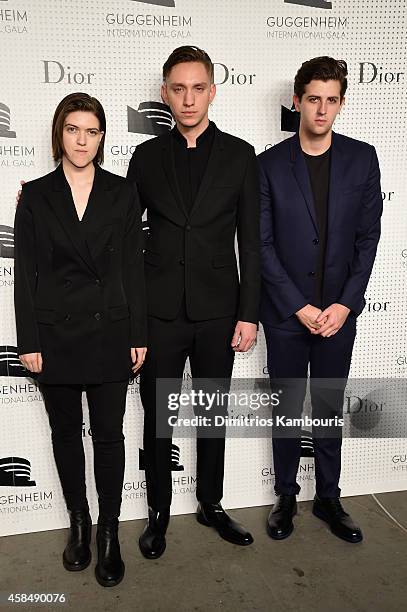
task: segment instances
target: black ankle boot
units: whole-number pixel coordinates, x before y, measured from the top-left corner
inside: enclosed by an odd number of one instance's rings
[[[148,513],[148,521],[139,539],[139,548],[145,558],[152,559],[157,559],[164,553],[166,546],[166,541],[165,536],[169,521],[170,513],[170,508],[167,508],[162,511],[156,511],[149,506]]]
[[[120,583],[124,576],[125,568],[120,551],[120,547],[118,539],[118,519],[109,519],[102,522],[98,523],[96,539],[98,554],[98,561],[95,570],[95,575],[99,584],[105,587],[115,586]]]
[[[84,569],[90,564],[91,558],[90,544],[92,523],[88,508],[85,509],[69,511],[70,521],[70,526],[67,545],[63,553],[63,566],[69,571],[79,571]]]

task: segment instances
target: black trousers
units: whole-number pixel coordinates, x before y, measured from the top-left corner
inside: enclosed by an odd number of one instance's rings
[[[88,507],[86,495],[85,470],[85,459],[82,438],[83,417],[82,406],[82,390],[86,391],[88,403],[94,455],[94,472],[99,504],[99,519],[119,518],[120,512],[125,460],[124,439],[122,428],[125,409],[128,380],[117,382],[110,382],[97,385],[56,385],[44,384],[40,385],[52,432],[52,441],[55,460],[68,510],[82,509]]]
[[[263,324],[267,347],[268,369],[272,386],[283,386],[285,398],[272,412],[276,423],[276,416],[300,418],[303,410],[303,405],[306,392],[309,366],[310,370],[310,390],[313,419],[342,418],[343,412],[344,392],[350,367],[353,347],[356,334],[356,318],[352,313],[341,329],[332,337],[313,336],[307,329],[297,331],[285,330]],[[341,430],[335,429],[335,437],[329,437],[329,429],[321,427],[312,430],[315,462],[316,494],[320,497],[336,497],[340,495],[339,483],[341,467],[341,447],[342,443]],[[298,427],[297,431],[273,427],[273,453],[276,494],[299,494],[300,488],[296,480],[301,454],[301,433]],[[334,384],[327,382],[317,379],[331,379]]]
[[[187,357],[189,357],[194,388],[198,389],[203,385],[195,379],[224,379],[230,382],[233,368],[234,352],[230,346],[236,322],[235,317],[231,317],[195,322],[188,319],[184,303],[176,320],[168,321],[149,316],[148,325],[149,346],[146,361],[141,370],[140,379],[140,391],[144,412],[144,440],[145,466],[148,502],[151,507],[158,511],[170,506],[172,497],[171,454],[172,428],[168,427],[168,438],[156,437],[157,420],[164,411],[167,415],[168,405],[157,405],[156,378],[177,379],[171,392],[179,392],[182,384],[182,376]],[[207,437],[207,432],[197,427],[197,489],[196,493],[198,500],[210,503],[218,503],[223,495],[225,428],[217,427],[217,438]]]

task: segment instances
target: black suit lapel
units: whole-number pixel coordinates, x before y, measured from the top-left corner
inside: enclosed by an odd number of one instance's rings
[[[215,125],[215,129],[212,146],[207,165],[196,197],[190,212],[191,217],[203,200],[216,174],[222,166],[222,158],[224,146],[223,143],[222,134]]]
[[[79,222],[69,185],[66,180],[61,163],[57,168],[53,174],[53,191],[54,193],[49,202],[64,231],[84,263],[92,272],[98,274],[79,226]],[[96,176],[95,171],[95,179],[92,191],[95,186]]]
[[[161,153],[162,157],[162,163],[166,177],[171,189],[171,191],[175,201],[185,217],[188,217],[188,213],[184,205],[182,195],[180,190],[176,173],[175,165],[173,144],[172,139],[173,137],[170,132],[164,140]]]
[[[316,221],[316,217],[314,201],[308,170],[306,164],[301,148],[298,133],[290,139],[290,151],[292,168],[294,175],[305,201],[316,231],[318,235],[318,226]]]

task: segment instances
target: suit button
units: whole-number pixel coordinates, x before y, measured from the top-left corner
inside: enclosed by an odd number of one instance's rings
[[[96,285],[100,286],[102,283],[103,282],[99,279],[96,279],[95,281],[95,285]]]
[[[180,265],[182,265],[182,267],[185,263],[186,262],[182,259],[179,260]]]
[[[191,226],[189,225],[188,225],[185,227],[186,231],[190,231],[191,230]]]
[[[98,321],[102,319],[102,314],[98,312],[94,314],[94,318]]]
[[[315,272],[312,271],[308,273],[308,276],[313,277],[315,276]]]
[[[116,249],[112,246],[108,246],[108,252],[113,253],[115,250]]]
[[[69,321],[71,320],[71,316],[72,315],[69,314],[65,315],[64,319],[65,321]]]
[[[71,282],[70,280],[65,280],[64,283],[64,288],[66,288],[70,287],[72,283]]]
[[[319,241],[316,237],[314,240],[313,238],[313,243],[314,245],[318,245],[319,243]]]

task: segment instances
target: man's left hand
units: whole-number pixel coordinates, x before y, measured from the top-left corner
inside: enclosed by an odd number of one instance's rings
[[[253,323],[241,321],[238,321],[236,325],[234,334],[231,343],[232,348],[236,352],[247,352],[254,344],[256,340],[257,334],[257,325]]]
[[[320,313],[316,320],[317,323],[323,323],[319,329],[310,331],[314,335],[320,335],[327,338],[332,336],[338,332],[344,324],[350,312],[350,308],[338,303],[334,303]]]

